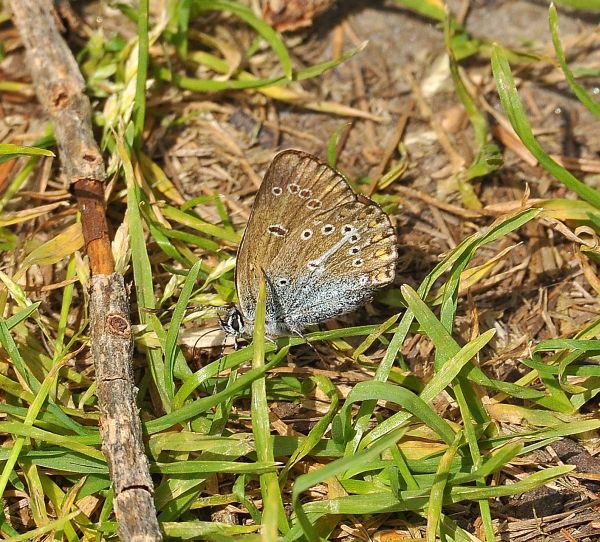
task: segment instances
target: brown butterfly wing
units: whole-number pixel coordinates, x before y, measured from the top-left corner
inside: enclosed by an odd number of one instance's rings
[[[257,193],[251,214],[237,255],[236,274],[236,287],[243,313],[247,313],[253,310],[257,295],[260,270],[267,272],[272,270],[273,263],[280,252],[290,248],[290,233],[303,224],[301,210],[308,205],[312,206],[319,205],[314,198],[306,197],[307,192],[299,192],[306,190],[318,195],[321,207],[326,209],[355,199],[355,195],[349,188],[343,177],[311,155],[300,151],[288,150],[277,154],[273,160]]]
[[[275,157],[257,194],[252,213],[238,253],[236,272],[236,286],[242,312],[245,318],[253,320],[260,273],[264,272],[268,285],[267,319],[279,323],[283,331],[300,331],[306,326],[352,310],[369,300],[376,289],[393,281],[396,256],[396,238],[388,217],[373,201],[355,194],[341,175],[313,156],[299,151],[283,151]]]

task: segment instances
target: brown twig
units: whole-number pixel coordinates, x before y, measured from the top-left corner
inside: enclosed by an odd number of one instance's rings
[[[81,213],[81,222],[92,273],[90,316],[92,356],[95,364],[103,452],[106,457],[115,494],[114,505],[121,540],[152,541],[162,540],[153,503],[153,485],[142,439],[142,430],[135,401],[137,391],[134,385],[132,363],[133,347],[127,294],[122,276],[115,272],[105,213],[104,189],[105,170],[102,158],[92,133],[90,101],[85,94],[85,84],[76,61],[56,26],[57,16],[49,0],[11,0],[14,21],[26,48],[29,67],[39,101],[51,117],[63,169],[73,188]]]

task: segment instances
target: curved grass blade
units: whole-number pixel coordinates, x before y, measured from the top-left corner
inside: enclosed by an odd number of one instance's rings
[[[12,144],[0,143],[0,156],[6,159],[16,158],[16,157],[25,155],[32,156],[40,156],[55,157],[56,155],[51,151],[43,148],[24,146]]]
[[[518,94],[506,55],[501,47],[495,45],[492,55],[492,69],[501,103],[516,133],[522,142],[544,168],[560,182],[596,208],[600,208],[600,192],[583,183],[551,158],[541,147],[534,136]]]
[[[568,83],[570,88],[582,104],[600,120],[600,106],[575,79],[573,74],[567,63],[558,32],[558,17],[556,7],[552,3],[549,8],[549,24],[552,40],[558,61]]]
[[[303,534],[310,542],[320,541],[305,506],[300,503],[300,495],[305,491],[329,478],[340,475],[353,467],[363,465],[378,458],[382,452],[396,444],[403,434],[403,431],[398,431],[387,436],[367,450],[355,455],[341,458],[321,468],[298,477],[294,483],[292,494],[292,503],[299,523],[298,527],[290,531],[284,540],[296,540]]]
[[[449,424],[442,418],[422,399],[408,389],[383,382],[371,381],[373,382],[359,382],[351,391],[347,397],[341,412],[341,417],[344,418],[344,411],[349,409],[353,402],[372,400],[385,400],[400,405],[434,431],[440,439],[449,445],[453,443],[456,435]]]
[[[286,47],[281,38],[273,28],[263,21],[254,15],[251,9],[245,6],[240,3],[227,0],[195,0],[193,4],[194,8],[201,11],[206,10],[213,10],[228,11],[235,14],[255,29],[258,34],[267,42],[279,59],[285,76],[288,80],[292,79],[292,64]]]
[[[321,440],[338,409],[339,400],[336,388],[328,377],[320,375],[315,375],[310,378],[325,394],[331,401],[327,412],[310,431],[306,437],[291,455],[284,468],[279,475],[280,485],[285,482],[288,473],[291,468],[303,458],[308,455]]]

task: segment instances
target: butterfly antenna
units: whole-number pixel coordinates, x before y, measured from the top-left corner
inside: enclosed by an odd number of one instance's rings
[[[215,376],[215,382],[213,388],[213,395],[217,393],[218,381],[220,373],[224,370],[225,362],[223,354],[226,346],[227,338],[226,334],[221,344],[219,358],[219,362]],[[237,340],[235,340],[235,349],[237,349]]]
[[[218,358],[219,359],[219,363],[215,377],[215,384],[213,388],[213,394],[217,393],[217,386],[219,375],[224,369],[224,359],[223,354],[226,346],[227,340],[227,336],[226,334],[220,346],[220,350]],[[208,330],[198,337],[192,349],[192,359],[195,359],[196,353],[196,348],[198,343],[203,337],[212,332],[212,330]],[[235,347],[237,350],[237,339],[235,342]]]
[[[198,337],[194,344],[192,348],[192,359],[195,359],[197,347],[198,344],[205,336],[214,331],[214,329],[211,329],[207,330]]]

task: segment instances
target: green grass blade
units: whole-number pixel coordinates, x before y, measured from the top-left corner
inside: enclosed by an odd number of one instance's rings
[[[228,11],[235,14],[255,29],[258,33],[270,46],[280,61],[284,74],[287,79],[292,79],[292,64],[286,47],[281,38],[273,28],[263,21],[255,16],[251,9],[245,6],[240,3],[227,0],[194,0],[193,7],[198,10],[213,10]]]
[[[457,62],[452,49],[453,27],[451,14],[447,12],[444,19],[444,40],[449,59],[450,72],[453,80],[456,93],[463,105],[473,128],[475,136],[475,141],[480,148],[487,143],[489,132],[487,120],[483,114],[479,109],[474,99],[469,92],[461,76]]]
[[[298,447],[291,455],[279,477],[280,483],[285,482],[289,470],[304,457],[308,455],[321,440],[338,409],[339,401],[336,387],[333,384],[327,377],[320,375],[315,375],[310,378],[323,392],[330,399],[330,405],[326,414],[320,418],[316,425],[312,428],[307,436],[302,441]]]
[[[460,474],[452,478],[451,485],[456,485],[468,483],[479,479],[483,479],[488,476],[503,469],[511,460],[522,452],[523,448],[523,443],[509,443],[498,450],[489,458],[484,461],[477,469],[470,473],[466,474]]]
[[[409,9],[424,17],[430,18],[436,21],[442,22],[445,17],[445,10],[441,7],[439,2],[431,0],[395,0],[396,3]]]
[[[549,8],[549,24],[552,40],[558,61],[568,83],[572,91],[583,105],[600,120],[600,106],[575,79],[575,78],[567,63],[558,32],[558,14],[555,6],[552,3]]]
[[[230,242],[237,245],[240,241],[240,237],[237,233],[232,231],[228,228],[211,224],[189,213],[183,212],[176,208],[169,205],[163,205],[161,210],[165,217],[176,222],[206,234],[222,240]]]
[[[394,325],[400,316],[399,312],[398,314],[394,315],[381,324],[377,328],[373,333],[369,334],[361,344],[354,350],[353,357],[354,359],[358,359],[367,350],[385,333]]]
[[[264,376],[252,382],[252,397],[251,406],[252,428],[258,461],[266,463],[274,463],[273,446],[269,417],[269,407],[266,394],[266,385]],[[271,472],[260,475],[260,484],[263,503],[262,526],[261,532],[265,540],[276,540],[279,529],[287,531],[288,527],[280,491],[276,474]],[[253,360],[253,369],[259,371],[265,368],[265,326],[266,304],[266,286],[265,277],[260,280],[255,319],[255,324],[253,338],[254,353]]]
[[[156,307],[156,299],[154,291],[152,272],[150,261],[147,250],[140,207],[141,198],[140,189],[136,181],[132,165],[124,141],[120,140],[117,143],[117,151],[122,163],[127,189],[127,216],[131,241],[132,261],[135,286],[137,297],[139,322],[148,325],[160,337],[166,335],[160,322],[152,312]],[[168,412],[171,404],[165,388],[164,363],[161,350],[157,349],[147,349],[147,356],[153,380],[159,394],[163,408]]]
[[[258,529],[258,525],[233,525],[226,523],[214,521],[179,521],[175,522],[161,522],[161,529],[169,539],[184,540],[213,540],[217,541],[234,540],[238,540],[238,536],[245,535],[244,540],[249,540],[246,536],[255,533]]]
[[[397,440],[402,436],[402,432],[395,432],[361,453],[341,458],[328,464],[321,468],[300,476],[296,480],[293,486],[292,497],[293,506],[300,526],[290,531],[284,540],[295,540],[295,533],[299,536],[302,532],[310,542],[320,541],[320,537],[316,533],[306,508],[311,506],[314,502],[304,506],[300,502],[300,495],[305,491],[329,478],[338,476],[356,466],[363,465],[379,457],[386,449],[396,445]]]
[[[40,307],[41,302],[37,302],[28,306],[20,311],[16,314],[6,319],[5,322],[7,329],[10,330],[17,326],[19,324],[24,321],[36,311]]]
[[[564,465],[566,466],[551,467],[535,473],[511,485],[480,487],[452,487],[450,494],[450,501],[453,503],[460,502],[464,500],[481,500],[513,495],[524,493],[545,485],[571,472],[575,467],[571,465]]]
[[[432,379],[427,384],[420,395],[423,400],[429,403],[432,400],[447,387],[451,384],[465,365],[495,336],[495,329],[489,329],[462,347],[458,352],[445,362],[443,366],[437,371]]]
[[[250,463],[213,460],[215,461],[184,461],[186,462],[175,461],[171,463],[155,463],[151,464],[151,473],[175,474],[214,473],[255,474],[262,475],[266,473],[274,473],[276,469],[276,464],[274,461],[270,462],[260,462]]]
[[[41,540],[46,533],[53,532],[64,528],[66,524],[81,513],[78,509],[74,511],[51,521],[40,527],[15,536],[10,537],[11,542],[27,542],[33,540]]]
[[[454,441],[448,448],[444,454],[439,464],[431,490],[427,514],[427,531],[426,538],[427,542],[436,542],[437,538],[437,533],[440,525],[442,512],[442,506],[450,469],[454,458],[462,441],[463,437],[462,433],[457,433]]]
[[[569,172],[552,159],[540,146],[534,136],[528,121],[513,79],[510,67],[504,51],[501,47],[495,45],[492,55],[492,68],[500,100],[513,128],[525,146],[549,173],[584,200],[595,207],[600,209],[600,192],[588,186],[576,178]]]
[[[385,400],[400,405],[433,430],[438,436],[443,441],[450,445],[454,440],[455,434],[449,424],[444,420],[426,403],[418,396],[409,390],[404,388],[387,383],[374,381],[370,382],[360,382],[351,390],[341,411],[348,410],[353,402],[372,400]]]
[[[178,2],[172,2],[172,6],[174,13],[172,13],[170,18],[176,26],[176,30],[173,39],[177,51],[180,58],[185,59],[188,53],[188,34],[192,0],[182,0]]]
[[[600,10],[600,0],[555,0],[555,4],[562,5],[577,9],[586,10]]]
[[[330,60],[315,64],[311,66],[298,70],[295,75],[294,80],[301,81],[311,79],[320,76],[325,72],[334,68],[353,57],[364,50],[367,45],[367,42],[364,43],[355,48],[352,48],[342,53],[340,56]]]
[[[32,426],[47,398],[50,388],[55,385],[58,373],[63,364],[55,365],[45,378],[44,382],[40,385],[36,395],[28,410],[27,415],[23,423],[26,426]],[[25,437],[21,435],[16,437],[13,447],[0,475],[0,495],[4,495],[4,492],[11,473],[16,463],[22,448],[25,442]],[[0,323],[5,326],[4,322]]]
[[[51,151],[43,148],[35,147],[31,147],[4,143],[0,143],[0,156],[2,156],[9,159],[27,155],[30,156],[40,156],[55,157],[55,154]]]
[[[135,93],[133,109],[134,135],[134,147],[138,152],[141,148],[146,114],[146,86],[148,70],[149,56],[149,30],[148,26],[149,8],[149,0],[139,0],[137,12],[138,26],[138,54]]]
[[[167,396],[170,402],[170,408],[173,408],[173,401],[175,393],[174,374],[175,361],[179,350],[177,343],[177,339],[185,316],[186,309],[201,267],[201,262],[199,259],[189,271],[176,304],[168,331],[166,336],[165,347],[165,369],[164,374],[165,380],[164,384]]]
[[[61,356],[63,355],[64,339],[68,325],[68,319],[75,287],[75,283],[71,283],[64,287],[62,298],[60,316],[54,346],[54,361],[59,361]],[[76,263],[75,258],[72,254],[69,260],[67,268],[65,280],[71,280],[75,275],[75,267]]]
[[[31,391],[36,392],[39,390],[40,382],[27,370],[22,357],[10,333],[5,321],[0,318],[0,343],[13,363],[16,370],[26,383]]]

